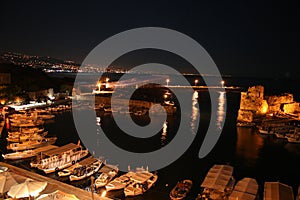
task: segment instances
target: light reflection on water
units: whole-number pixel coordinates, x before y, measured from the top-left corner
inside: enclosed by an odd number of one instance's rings
[[[197,134],[197,127],[199,126],[196,126],[198,122],[199,116],[199,112],[198,97],[198,93],[196,90],[193,94],[192,99],[192,109],[191,120],[191,124],[190,122],[192,134]]]
[[[217,117],[217,123],[216,125],[218,129],[222,129],[222,124],[224,123],[225,117],[226,116],[225,109],[226,99],[225,92],[219,92],[218,102]]]

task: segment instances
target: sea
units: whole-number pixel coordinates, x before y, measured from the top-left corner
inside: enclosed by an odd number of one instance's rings
[[[272,94],[279,94],[287,92],[294,94],[295,100],[299,100],[299,91],[300,81],[284,79],[238,78],[228,77],[224,78],[226,86],[235,86],[241,88],[237,90],[226,90],[225,93],[219,90],[213,90],[213,92],[218,98],[217,113],[211,113],[211,105],[210,96],[207,90],[198,90],[196,97],[194,94],[189,96],[193,113],[185,113],[182,111],[175,115],[169,115],[159,131],[149,140],[145,142],[141,139],[133,141],[129,136],[127,139],[117,126],[113,116],[116,115],[122,115],[122,113],[114,113],[114,115],[103,113],[97,113],[101,118],[100,128],[109,131],[105,134],[111,134],[110,139],[114,140],[115,144],[119,145],[123,148],[135,151],[146,151],[163,148],[170,144],[176,136],[180,124],[181,116],[191,115],[188,117],[193,123],[198,116],[200,120],[198,124],[190,124],[192,131],[196,127],[195,137],[192,143],[189,147],[176,161],[161,169],[157,170],[158,180],[154,187],[141,196],[125,198],[135,200],[165,200],[169,199],[169,193],[179,180],[188,179],[193,180],[193,186],[186,199],[194,199],[201,190],[200,186],[210,168],[215,164],[228,164],[234,167],[233,177],[238,181],[245,177],[255,178],[259,185],[259,189],[260,199],[263,199],[264,182],[271,181],[279,181],[292,187],[296,196],[300,180],[300,144],[292,144],[276,138],[272,136],[261,136],[256,128],[246,127],[237,127],[236,122],[240,99],[240,92],[245,90],[250,86],[257,85],[261,85],[265,86],[265,93],[269,95]],[[49,136],[54,135],[58,137],[56,145],[60,146],[71,142],[77,143],[80,138],[73,121],[73,116],[71,111],[63,111],[55,114],[54,122],[46,123],[45,127],[49,132]],[[211,115],[217,115],[217,123],[223,124],[220,138],[208,155],[200,159],[198,154],[209,125]],[[67,180],[59,179],[55,173],[48,176],[90,191],[90,179],[72,183]],[[29,167],[29,160],[23,161],[5,161],[11,164],[39,173],[42,173]],[[144,124],[146,119],[141,117],[134,120],[138,124]],[[1,146],[5,146],[4,133],[1,139]],[[190,76],[188,81],[192,83],[195,77]],[[155,118],[151,120],[155,124]],[[108,164],[110,159],[106,157]],[[117,197],[107,196],[117,199]]]

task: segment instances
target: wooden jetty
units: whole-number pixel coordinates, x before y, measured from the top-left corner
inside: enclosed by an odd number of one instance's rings
[[[78,198],[81,200],[91,199],[92,200],[92,193],[65,183],[60,182],[56,180],[31,172],[8,164],[6,163],[0,162],[0,166],[6,167],[8,168],[10,172],[17,174],[21,176],[26,176],[24,177],[30,178],[37,181],[43,181],[48,183],[47,187],[45,189],[41,194],[46,194],[51,193],[57,190],[61,190],[63,192],[73,194]],[[110,198],[104,197],[100,197],[99,195],[95,194],[94,195],[94,200],[111,200]]]

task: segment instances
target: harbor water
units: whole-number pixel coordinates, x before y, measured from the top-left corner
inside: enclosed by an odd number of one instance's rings
[[[271,136],[266,137],[259,134],[257,129],[245,127],[236,127],[237,112],[239,108],[240,92],[232,91],[227,91],[226,95],[217,91],[215,91],[219,97],[217,118],[220,123],[224,123],[223,131],[219,140],[211,152],[204,158],[200,159],[198,155],[201,144],[207,130],[210,117],[210,103],[209,94],[204,91],[198,93],[198,99],[195,101],[199,102],[200,118],[199,128],[195,138],[191,146],[183,155],[170,165],[162,169],[158,170],[158,180],[154,187],[141,196],[126,198],[137,200],[143,199],[148,200],[160,200],[169,199],[169,193],[179,180],[186,179],[191,179],[194,183],[192,189],[187,198],[188,199],[194,199],[201,190],[200,186],[210,168],[215,164],[228,164],[234,166],[234,176],[237,181],[245,177],[251,177],[256,179],[259,185],[260,195],[262,197],[264,181],[278,181],[292,186],[295,194],[300,183],[300,175],[299,171],[300,167],[300,145],[288,143],[284,141]],[[49,136],[56,135],[58,139],[55,145],[60,146],[71,142],[76,143],[80,138],[76,130],[71,111],[65,111],[56,114],[54,122],[45,124],[45,128],[49,131]],[[167,121],[162,130],[146,142],[141,141],[137,143],[133,150],[146,152],[155,149],[163,148],[166,145],[175,137],[180,116],[168,116]],[[120,131],[116,125],[111,114],[97,113],[101,118],[101,128],[108,131],[112,140],[123,148],[131,150],[133,141],[130,137],[127,142],[125,135],[121,135]],[[29,160],[23,161],[6,161],[17,166],[41,173],[29,167]],[[72,183],[65,180],[61,180],[82,188],[87,188],[90,184],[90,179]],[[138,124],[144,124],[146,119],[143,117],[136,119]],[[51,174],[47,176],[60,180],[55,174]],[[197,116],[190,115],[191,121]],[[226,106],[227,112],[223,112]],[[1,145],[6,144],[2,140]],[[106,158],[108,163],[110,158]]]

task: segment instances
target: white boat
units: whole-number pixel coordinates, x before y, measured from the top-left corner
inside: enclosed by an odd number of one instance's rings
[[[286,138],[285,134],[279,133],[275,133],[276,137],[276,138],[281,139],[286,139]]]
[[[88,155],[88,150],[86,150],[82,149],[82,146],[73,144],[74,143],[71,143],[66,145],[43,153],[41,157],[37,157],[39,158],[35,161],[32,161],[30,164],[31,167],[35,167],[39,169],[44,171],[46,173],[50,173],[61,170],[75,164],[78,161],[84,157]]]
[[[107,185],[118,173],[118,167],[114,165],[106,165],[104,166],[111,168],[109,169],[112,169],[107,172],[102,172],[101,174],[95,181],[96,188],[103,187]]]
[[[40,140],[44,139],[44,138],[48,133],[48,131],[46,131],[40,134],[38,133],[23,134],[15,135],[8,135],[7,140],[9,142],[19,143],[20,142],[27,141],[32,140],[30,141],[36,140]]]
[[[62,177],[69,176],[71,175],[75,168],[76,169],[78,167],[82,166],[77,162],[78,163],[74,163],[76,164],[70,166],[70,167],[64,169],[58,172],[58,176]]]
[[[179,181],[173,189],[171,190],[170,195],[169,195],[172,200],[180,200],[185,198],[190,191],[192,187],[193,183],[191,180],[182,180],[184,181]]]
[[[247,178],[244,178],[238,182],[234,188],[233,192],[230,194],[229,199],[230,200],[242,199],[249,200],[257,200],[258,196],[258,185],[256,180],[252,178]]]
[[[8,150],[19,151],[32,149],[44,146],[50,145],[55,143],[57,139],[57,137],[53,137],[49,138],[45,138],[38,140],[31,140],[18,143],[12,143],[7,146],[7,148]]]
[[[30,150],[20,151],[15,152],[6,154],[2,154],[3,158],[6,159],[15,160],[29,158],[33,157],[37,155],[37,153],[51,149],[52,149],[57,147],[52,145],[48,145],[46,146],[31,150],[30,148]]]
[[[128,171],[127,176],[129,176],[132,181],[129,185],[127,185],[124,189],[125,196],[135,196],[140,195],[144,193],[150,189],[154,184],[157,180],[158,178],[157,174],[154,174],[142,168],[140,168],[134,172],[129,172]]]
[[[102,165],[103,162],[99,159],[97,159],[93,157],[90,157],[86,159],[83,161],[87,163],[84,163],[86,164],[80,163],[81,166],[74,169],[72,173],[69,177],[70,181],[72,181],[81,180],[90,176],[97,172],[99,172],[98,171]]]
[[[300,143],[300,137],[286,137],[289,143]]]
[[[228,197],[232,191],[234,186],[235,180],[232,175],[233,173],[233,167],[228,165],[215,165],[208,171],[207,175],[201,185],[202,188],[204,188],[202,194],[202,198],[205,199],[205,198],[215,200],[224,199],[228,198]]]
[[[9,159],[13,160],[22,159],[33,157],[37,154],[32,150],[26,150],[24,151],[20,151],[6,154],[2,154],[3,158],[5,159]]]
[[[299,128],[295,128],[294,133],[289,134],[285,134],[287,135],[285,136],[288,141],[288,142],[293,143],[300,143],[300,132]]]
[[[131,177],[129,177],[125,174],[121,176],[116,178],[105,186],[107,192],[113,190],[117,190],[122,189],[124,188],[132,182],[130,178]]]

